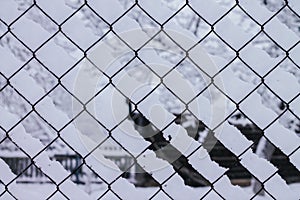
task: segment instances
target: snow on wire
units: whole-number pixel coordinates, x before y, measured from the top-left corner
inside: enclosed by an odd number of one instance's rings
[[[134,198],[149,199],[258,199],[300,199],[300,109],[300,72],[299,47],[300,3],[292,0],[273,0],[237,1],[231,0],[195,1],[164,0],[156,1],[133,0],[87,1],[80,0],[48,1],[14,0],[0,3],[0,188],[0,197],[6,199],[51,199],[55,198],[68,199],[130,199]],[[224,112],[221,119],[214,121],[214,103],[225,102]],[[211,60],[203,65],[203,54]]]

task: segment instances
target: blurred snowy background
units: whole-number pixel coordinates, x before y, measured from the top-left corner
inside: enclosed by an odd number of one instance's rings
[[[35,0],[2,0],[0,7],[0,199],[208,199],[300,199],[300,193],[300,59],[300,2],[295,0],[239,0],[192,0],[186,1],[174,0],[140,1],[128,0],[57,0],[49,1]],[[99,43],[104,43],[108,53],[118,55],[123,51],[127,51],[107,68],[99,65],[105,65],[95,52]],[[213,114],[209,108],[218,98],[226,100],[226,110],[222,119],[215,124],[210,123]],[[130,85],[117,84],[125,76],[147,86],[135,96],[131,96]],[[93,92],[77,93],[78,73],[84,81],[102,79],[92,88],[82,88]],[[194,96],[185,96],[179,83],[174,81],[174,70],[194,92]],[[203,48],[215,66],[201,66],[198,56]],[[122,32],[139,30],[145,34],[140,38],[122,38]],[[128,118],[128,105],[125,98],[130,98],[132,105],[136,105],[132,119]],[[138,119],[150,124],[150,130],[137,128]],[[143,131],[158,131],[157,137],[144,138]],[[192,40],[188,42],[181,40],[170,29]],[[190,144],[189,149],[184,149],[176,137]],[[155,43],[159,49],[148,47],[149,41]],[[148,111],[154,105],[161,105],[158,110]],[[178,159],[174,162],[168,161],[175,153]],[[88,142],[90,148],[86,148],[82,143],[82,139]],[[116,108],[120,111],[116,121],[114,112]],[[158,170],[152,170],[154,165],[165,167]],[[134,137],[123,134],[124,130],[131,133]],[[165,117],[163,123],[160,119],[162,113]],[[116,101],[115,108],[110,105]],[[95,100],[95,107],[90,105]]]

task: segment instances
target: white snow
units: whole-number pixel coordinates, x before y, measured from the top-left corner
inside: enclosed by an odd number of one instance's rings
[[[175,173],[162,187],[173,199],[198,199],[209,192],[205,199],[221,199],[220,195],[226,199],[249,199],[253,195],[250,189],[233,186],[228,177],[223,174],[227,171],[211,160],[206,150],[201,147],[189,157],[189,161],[195,169],[211,182],[220,178],[214,185],[214,191],[208,187],[200,188],[192,188],[184,184],[182,179],[167,162],[157,158],[153,151],[146,150],[137,160],[142,167],[161,183]],[[76,120],[61,131],[60,136],[82,156],[87,156],[85,160],[87,165],[108,182],[112,182],[122,173],[114,163],[104,157],[104,151],[95,147],[108,136],[108,132],[84,111]],[[217,131],[216,137],[231,151],[241,159],[241,164],[262,181],[272,177],[264,183],[265,189],[277,199],[299,199],[299,186],[288,185],[278,174],[273,175],[278,169],[268,161],[260,158],[249,149],[244,152],[252,143],[233,127],[226,122]],[[110,85],[87,105],[87,110],[109,130],[125,119],[111,134],[131,153],[136,157],[149,145],[133,128],[132,123],[126,119],[128,111],[124,96]],[[107,32],[110,28],[85,5],[62,26],[62,31],[84,50]],[[10,27],[12,32],[32,50],[36,49],[59,28],[35,6]],[[36,52],[37,58],[56,75],[60,76],[83,56],[83,52],[72,44],[63,35],[59,34]],[[112,81],[120,91],[137,102],[159,83],[160,79],[141,64],[132,63],[128,68],[114,77]],[[109,81],[87,60],[84,67],[76,67],[61,80],[64,85],[85,103]],[[145,14],[140,15],[141,10],[136,7],[113,26],[113,30],[120,35],[132,48],[137,49],[147,41],[158,29]],[[165,128],[175,117],[169,112],[184,110],[183,104],[172,99],[170,94],[166,95],[166,89],[154,92],[138,105],[138,109],[159,129]],[[215,78],[215,84],[236,101],[239,101],[260,82],[259,78],[243,69],[237,63],[233,63]],[[208,79],[187,64],[164,77],[164,83],[185,102],[189,102],[194,95],[202,89]],[[290,114],[277,121],[267,128],[264,135],[285,154],[289,156],[290,162],[300,170],[300,138],[287,125]],[[273,108],[277,100],[269,94],[256,91],[240,104],[240,109],[261,128],[267,127],[278,115],[279,111]],[[187,106],[193,113],[207,124],[214,127],[224,119],[223,115],[211,122],[216,108],[224,110],[224,115],[229,113],[236,107],[228,101],[212,86],[208,94],[201,95]],[[120,42],[113,43],[108,39],[103,44],[97,45],[88,52],[88,56],[99,68],[109,75],[113,75],[132,54],[115,61],[119,56],[130,49]],[[299,78],[297,74],[298,67],[293,70],[280,66],[266,77],[265,83],[282,98],[288,101],[299,93]],[[12,45],[12,34],[1,37],[0,50],[1,58],[0,71],[8,78],[31,57],[31,53],[24,57],[28,49],[21,44]],[[11,85],[33,104],[46,93],[44,82],[38,80],[34,73],[25,67],[10,79]],[[272,57],[259,45],[248,44],[239,54],[242,60],[258,73],[263,76],[282,59],[282,55],[276,58]],[[58,130],[68,123],[72,116],[61,109],[54,92],[35,106],[36,111],[48,122]],[[201,46],[210,53],[217,67],[208,62],[203,62],[197,57],[202,54],[196,46],[189,54],[190,58],[212,77],[230,60],[230,50],[221,48],[212,50],[211,46],[221,47],[212,40],[211,44],[205,43]],[[215,25],[215,30],[222,38],[236,49],[240,49],[253,35],[226,17]],[[137,54],[161,77],[171,68],[179,57],[170,57],[169,53],[152,50],[153,43]],[[287,50],[300,39],[279,17],[275,17],[264,26],[264,30],[280,45]],[[40,140],[32,136],[21,123],[8,133],[11,139],[31,157],[37,155],[45,146]],[[172,124],[164,130],[164,138],[171,136],[170,143],[186,156],[190,155],[200,144],[189,137],[182,127]],[[19,200],[25,196],[29,199],[45,198],[55,191],[55,186],[51,184],[17,184],[13,182],[9,185],[9,189]],[[84,2],[71,0],[59,1],[55,0],[50,4],[43,1],[35,2],[59,24]],[[111,23],[125,12],[122,6],[127,7],[134,1],[105,0],[100,3],[96,1],[87,2],[100,16]],[[123,199],[129,199],[133,197],[140,199],[148,199],[157,192],[159,188],[136,188],[124,178],[119,178],[110,187]],[[142,0],[138,4],[158,21],[162,23],[183,4],[178,1],[158,1],[150,3]],[[70,174],[59,162],[50,160],[48,152],[44,151],[33,159],[36,165],[46,174],[58,183]],[[201,37],[192,33],[191,27],[183,27],[184,21],[179,21],[180,17],[185,16],[189,17],[188,8],[181,14],[166,24],[165,29],[175,30],[191,39],[186,41],[174,32],[166,30],[184,48],[188,48]],[[212,24],[228,11],[228,7],[222,7],[215,1],[197,1],[191,0],[190,4],[198,13]],[[0,19],[9,24],[30,6],[30,2],[16,1],[2,1],[0,8]],[[0,105],[0,123],[1,129],[9,130],[20,120],[20,116],[12,113],[13,101],[7,100]],[[88,194],[68,179],[58,187],[69,199],[95,199],[99,193]],[[256,1],[250,3],[243,0],[238,3],[252,16],[262,24],[275,12],[267,10]],[[7,184],[15,176],[4,161],[0,159],[0,180]],[[299,65],[298,46],[290,51],[290,58]],[[299,98],[290,103],[290,109],[299,115]],[[73,107],[74,115],[82,111],[83,107],[80,103],[74,101]],[[158,46],[162,48],[171,47],[173,52],[180,53],[170,41]],[[300,10],[299,3],[293,0],[289,0],[289,5],[296,11]],[[167,195],[161,191],[152,199],[169,199]],[[102,199],[119,199],[112,192],[108,192]],[[51,199],[64,199],[62,195],[57,192]],[[200,28],[201,33],[208,33],[210,26]],[[1,198],[6,199],[14,199],[6,192]],[[120,34],[135,28],[135,34]],[[96,48],[101,49],[98,55],[92,53]],[[128,155],[123,150],[117,155]],[[270,199],[266,196],[253,199]],[[156,28],[147,32],[146,27]],[[50,132],[48,127],[44,126],[45,131]],[[111,33],[106,39],[114,37]],[[84,83],[81,87],[76,88],[80,83]],[[5,189],[1,185],[0,192]],[[91,150],[95,150],[88,156]]]
[[[241,134],[232,126],[231,126],[227,123],[225,123],[224,126],[223,126],[218,129],[221,129],[219,134],[218,135],[218,139],[228,146],[229,149],[236,155],[240,155],[248,148],[252,145],[252,142],[249,141],[245,139],[245,137]]]
[[[162,24],[163,23],[169,18],[171,17],[171,16],[174,12],[171,10],[163,6],[162,7],[163,2],[159,0],[155,0],[150,2],[146,0],[141,0],[140,2],[139,0],[139,5],[144,9],[145,9],[147,13],[154,17],[154,19],[158,21],[158,22]],[[156,4],[156,6],[153,6],[153,4]],[[157,9],[158,6],[161,9]]]
[[[97,40],[97,36],[93,34],[91,30],[85,28],[85,24],[80,19],[80,17],[78,13],[73,17],[66,23],[64,25],[62,28],[65,33],[78,45],[84,50],[85,50]],[[81,37],[84,35],[85,35],[85,37]]]
[[[230,45],[236,50],[240,49],[243,45],[251,39],[251,35],[241,32],[239,27],[233,25],[233,24],[229,19],[225,18],[218,23],[217,23],[215,27],[216,31],[217,34],[221,35],[222,38]],[[234,35],[234,37],[231,36]]]
[[[281,46],[285,49],[287,50],[290,48],[299,41],[299,37],[290,30],[288,30],[286,26],[281,23],[277,20],[276,21],[277,17],[266,24],[265,29],[266,32]]]
[[[7,116],[4,117],[6,118],[1,117],[0,119],[0,123],[1,127],[5,129],[6,130],[8,130],[12,128],[19,120],[15,118],[15,117],[11,115],[7,115]],[[7,112],[1,105],[0,108],[1,113],[7,113]]]
[[[274,166],[271,166],[269,162],[263,159],[260,159],[257,155],[253,154],[251,150],[248,150],[246,153],[241,156],[241,164],[245,166],[256,177],[262,182],[266,180],[267,178],[272,177],[272,178],[267,181],[266,181],[265,185],[267,189],[270,193],[275,195],[278,198],[283,198],[287,193],[290,197],[288,198],[297,199],[297,193],[291,190],[291,189],[281,177],[277,174],[273,175],[277,170]]]
[[[34,138],[29,134],[27,133],[22,125],[19,125],[13,129],[10,136],[15,143],[26,152],[29,156],[33,157],[37,155],[44,147],[39,140]],[[34,163],[39,167],[40,167],[42,171],[53,179],[56,183],[60,183],[63,179],[69,175],[69,173],[56,161],[51,161],[45,150],[34,159]],[[65,180],[64,185],[66,187],[60,189],[71,197],[78,198],[76,197],[88,198],[88,195],[77,187],[74,183],[69,180]],[[3,114],[8,117],[13,118],[18,118],[10,113],[9,113],[2,108]]]
[[[259,94],[258,94],[255,92],[254,92],[246,99],[240,104],[240,109],[245,113],[247,117],[254,121],[254,123],[263,129],[264,128],[272,122],[277,116],[276,114],[269,109],[262,105]],[[253,106],[255,106],[255,109],[253,109]]]
[[[169,177],[175,172],[171,165],[166,161],[157,158],[154,152],[150,151],[151,150],[146,150],[137,160],[144,170],[151,174],[152,177],[156,180],[161,183],[167,179]],[[178,174],[173,175],[176,176],[178,176]],[[184,189],[186,187],[185,185]]]
[[[52,0],[51,3],[52,4],[47,3],[46,1],[38,0],[37,3],[47,14],[59,24],[63,22],[68,16],[72,14],[73,10],[66,5],[66,1],[56,0]]]
[[[136,131],[132,125],[132,122],[126,120],[112,132],[113,137],[123,145],[129,152],[135,156],[137,156],[142,152],[144,151],[146,147],[150,145],[150,143],[144,140],[140,134]]]
[[[259,24],[264,24],[267,20],[271,18],[273,14],[269,11],[260,5],[258,1],[252,1],[250,4],[250,2],[246,0],[243,0],[239,1],[239,3],[242,7],[242,8],[246,10],[247,13],[254,17],[255,20],[258,21]]]
[[[1,46],[0,49],[0,51],[1,57],[6,58],[2,60],[0,65],[1,67],[1,74],[2,72],[5,76],[9,77],[19,69],[25,62],[19,61],[21,60],[16,59],[14,55],[6,49]],[[8,35],[10,35],[9,33]],[[8,37],[7,35],[6,37]]]
[[[1,159],[0,162],[0,167],[2,172],[0,176],[1,181],[5,184],[7,184],[12,181],[15,177],[15,176],[12,172],[7,164]]]
[[[55,74],[55,75],[60,76],[66,71],[73,66],[76,62],[76,60],[70,56],[66,50],[60,46],[58,46],[56,40],[59,37],[54,37],[56,38],[52,39],[45,44],[36,54],[37,58],[50,70]],[[54,52],[50,54],[49,53],[49,52]]]
[[[17,17],[22,14],[21,10],[16,9],[17,7],[17,3],[14,1],[3,1],[1,4],[0,11],[0,15],[2,20],[3,20],[8,24],[9,24]]]
[[[183,200],[187,198],[192,199],[197,199],[205,195],[205,193],[209,191],[210,189],[210,187],[197,188],[187,187],[184,184],[182,180],[179,176],[172,176],[163,186],[164,191],[165,191],[174,199],[176,199]],[[183,189],[178,189],[180,188],[185,188]],[[159,199],[159,197],[156,198]]]
[[[198,1],[192,0],[191,2],[190,0],[190,5],[198,12],[201,17],[205,18],[208,22],[212,24],[217,20],[223,15],[224,15],[226,11],[227,10],[219,6],[218,5],[215,1],[208,1],[202,0]]]
[[[274,67],[275,67],[278,62],[281,61],[281,58],[279,58],[271,59],[266,52],[258,50],[258,49],[252,46],[247,46],[240,51],[240,56],[244,62],[254,70],[260,75],[262,76],[264,75]]]
[[[294,0],[289,0],[289,4],[292,8],[293,9],[298,13],[300,12],[300,5],[298,1]]]
[[[223,175],[225,173],[226,169],[221,168],[217,163],[212,162],[206,150],[202,147],[193,153],[189,160],[193,167],[198,170],[200,174],[201,174],[211,182],[213,182]],[[188,135],[184,129],[178,125],[170,124],[167,129],[164,130],[164,136],[167,140],[167,135],[171,136],[170,144],[176,148],[186,156],[188,156],[199,147],[199,143],[195,141],[190,137]],[[230,194],[234,193],[236,197],[247,198],[245,193],[238,187],[233,187],[230,183],[229,179],[226,177],[222,184],[217,184],[223,192],[224,197],[232,196]],[[147,112],[143,112],[145,115],[151,122],[162,116],[156,115],[152,116]],[[149,161],[152,167],[154,162]],[[169,120],[164,119],[159,120],[168,121]],[[232,146],[237,146],[235,142]],[[226,137],[231,139],[233,137]],[[155,100],[150,102],[156,102]],[[247,145],[249,146],[250,141]],[[168,111],[163,111],[166,113]],[[147,157],[147,162],[149,159]],[[237,135],[240,136],[240,134]]]
[[[36,87],[36,83],[29,75],[26,71],[22,70],[16,74],[11,80],[11,84],[22,94],[23,94],[26,99],[29,100],[30,103],[35,104],[39,99],[43,97],[44,93],[43,89],[38,87]]]
[[[288,91],[287,88],[287,86],[295,86],[300,83],[298,83],[296,77],[290,73],[286,73],[282,68],[277,68],[270,74],[267,76],[266,81],[265,81],[268,86],[285,101],[288,102],[297,95],[300,91],[300,87],[289,87]]]
[[[31,50],[35,50],[47,40],[51,35],[50,33],[45,30],[36,23],[29,19],[28,18],[26,13],[25,15],[18,20],[18,21],[13,24],[12,29],[14,34],[28,46]],[[26,27],[25,29],[23,28]]]

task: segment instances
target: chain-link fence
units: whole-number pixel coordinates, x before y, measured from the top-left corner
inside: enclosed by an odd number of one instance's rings
[[[186,1],[172,0],[150,1],[127,0],[99,1],[68,0],[46,1],[19,0],[11,1],[5,0],[0,2],[0,160],[0,199],[225,199],[300,199],[300,193],[300,118],[300,70],[299,65],[300,3],[292,0],[242,0]]]

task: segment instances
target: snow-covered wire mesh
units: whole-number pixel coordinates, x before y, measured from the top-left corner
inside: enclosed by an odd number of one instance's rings
[[[101,1],[65,0],[46,1],[36,0],[0,1],[0,197],[4,199],[134,199],[300,199],[300,59],[300,3],[295,0],[208,0],[159,0],[155,1],[137,0],[105,0]],[[209,58],[209,62],[202,64],[204,58]],[[213,121],[216,112],[218,117]]]

